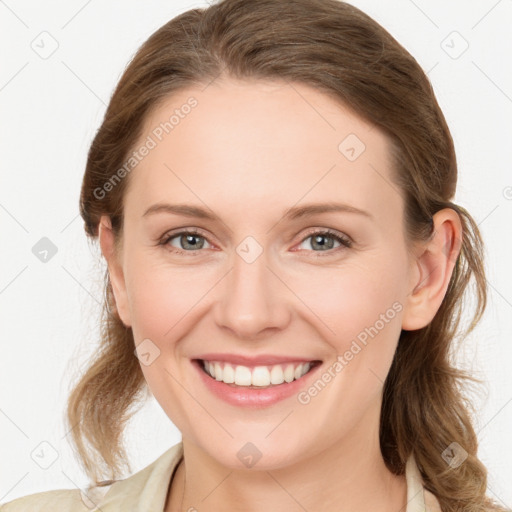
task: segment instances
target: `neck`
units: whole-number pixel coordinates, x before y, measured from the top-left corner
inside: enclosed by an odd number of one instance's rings
[[[165,512],[191,511],[214,512],[229,510],[241,510],[252,512],[275,510],[297,511],[312,510],[323,512],[364,512],[371,510],[375,512],[405,511],[407,499],[407,487],[404,475],[396,476],[386,468],[380,449],[377,428],[373,427],[371,442],[368,442],[368,430],[356,438],[344,439],[312,457],[300,460],[283,468],[270,470],[243,470],[227,468],[219,464],[200,447],[187,439],[183,439],[184,458],[174,476]]]

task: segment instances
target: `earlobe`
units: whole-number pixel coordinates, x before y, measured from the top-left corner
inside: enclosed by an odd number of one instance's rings
[[[119,260],[119,256],[115,249],[115,236],[112,230],[110,218],[107,216],[101,216],[99,227],[98,235],[101,251],[107,263],[109,276],[115,300],[115,307],[121,320],[126,327],[131,327],[125,280],[122,266]]]
[[[415,330],[423,328],[431,322],[441,305],[447,291],[456,261],[461,250],[462,230],[460,219],[456,211],[449,207],[439,211],[433,216],[434,226],[433,234],[429,240],[421,245],[420,252],[413,264],[414,269],[411,290],[407,296],[402,321],[402,329],[407,330]]]

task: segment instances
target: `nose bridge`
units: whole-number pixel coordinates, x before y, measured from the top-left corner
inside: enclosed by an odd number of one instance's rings
[[[269,328],[283,328],[289,320],[289,315],[285,287],[268,267],[272,265],[268,253],[254,237],[248,236],[237,247],[232,259],[232,269],[226,277],[223,289],[223,296],[217,304],[217,321],[220,326],[229,327],[239,338],[252,338],[257,337],[259,333]]]

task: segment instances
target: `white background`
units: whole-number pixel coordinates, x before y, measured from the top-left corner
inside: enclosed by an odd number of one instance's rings
[[[0,38],[2,51],[0,70],[0,167],[1,171],[0,208],[2,239],[0,286],[1,344],[0,373],[0,502],[42,490],[82,487],[87,483],[71,451],[63,424],[65,402],[73,375],[95,350],[103,268],[97,248],[88,245],[78,212],[78,198],[88,147],[98,127],[111,93],[129,59],[147,37],[176,14],[205,3],[185,1],[144,1],[103,2],[98,0],[44,1],[0,0]],[[361,8],[391,32],[414,56],[429,75],[454,137],[459,163],[459,182],[456,202],[466,207],[478,222],[486,244],[490,300],[484,320],[465,343],[458,361],[487,382],[482,396],[474,399],[479,411],[476,423],[480,445],[479,455],[489,469],[489,493],[512,508],[512,369],[512,273],[511,269],[512,173],[512,0],[429,0],[352,0],[353,4]],[[127,429],[127,445],[134,472],[148,465],[181,437],[152,397]],[[49,237],[59,251],[44,264],[31,251],[41,237]],[[42,469],[30,456],[36,448],[48,458],[56,451],[57,459],[48,469]],[[32,47],[58,45],[55,53],[43,60]]]

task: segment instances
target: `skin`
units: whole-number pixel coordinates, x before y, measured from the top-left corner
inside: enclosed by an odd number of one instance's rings
[[[184,458],[172,482],[165,510],[243,511],[397,511],[406,507],[406,477],[393,475],[385,466],[378,440],[381,395],[401,330],[422,328],[432,320],[446,292],[459,247],[461,225],[457,213],[448,208],[434,215],[435,233],[430,241],[412,244],[405,239],[403,199],[393,182],[386,135],[319,91],[304,85],[260,81],[242,82],[223,77],[206,87],[183,90],[167,99],[147,119],[140,141],[193,95],[199,103],[131,172],[125,200],[123,237],[117,253],[108,216],[101,217],[100,244],[108,265],[118,311],[123,323],[133,329],[136,346],[148,337],[161,353],[149,366],[140,364],[150,390],[183,436]],[[264,409],[244,409],[225,403],[207,390],[189,360],[210,351],[248,355],[273,354],[323,360],[320,376],[366,327],[372,326],[396,301],[403,307],[327,386],[305,406],[294,396]],[[370,213],[371,218],[356,213],[332,212],[283,221],[283,212],[290,207],[331,201],[348,204]],[[148,207],[160,202],[190,204],[211,209],[222,220],[218,222],[163,213],[142,217]],[[315,244],[309,228],[330,229],[353,240],[349,249],[327,236],[328,251]],[[356,134],[367,148],[353,163],[337,147],[350,134]],[[249,235],[262,247],[263,253],[249,265],[235,249]],[[199,228],[195,252],[180,235],[161,246],[157,242],[172,230],[176,235],[183,228]],[[263,454],[250,470],[237,458],[237,452],[249,441]],[[174,254],[171,249],[181,249],[185,254]]]

